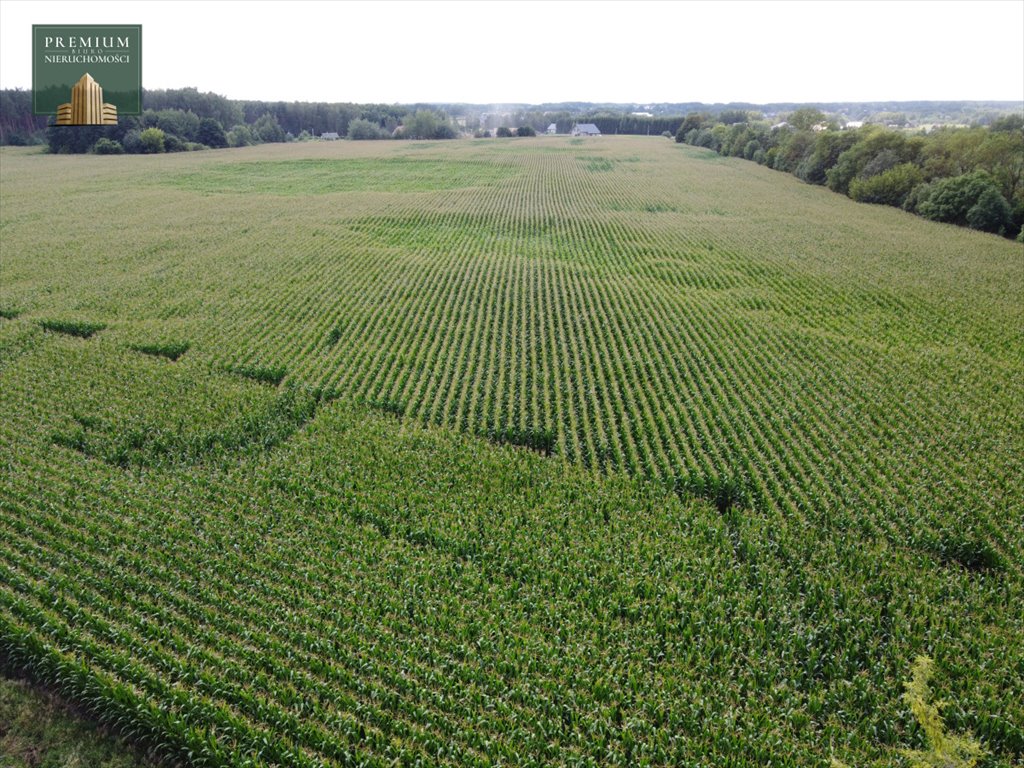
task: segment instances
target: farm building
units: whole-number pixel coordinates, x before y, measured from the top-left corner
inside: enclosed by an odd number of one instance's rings
[[[598,128],[593,124],[586,123],[584,124],[577,124],[573,126],[571,133],[572,136],[600,136],[601,134]]]
[[[557,133],[557,123],[550,123],[545,132],[552,135]]]
[[[320,135],[320,140],[338,140],[340,137],[337,132],[325,132]]]

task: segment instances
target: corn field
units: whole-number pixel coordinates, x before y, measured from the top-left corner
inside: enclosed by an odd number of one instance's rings
[[[502,141],[294,144],[155,156],[63,157],[4,147],[0,161],[0,661],[60,690],[143,745],[195,766],[759,766],[894,765],[923,738],[899,695],[914,657],[932,656],[946,725],[979,738],[993,767],[1024,760],[1024,260],[1019,244],[855,202],[739,160],[649,137],[543,138]]]

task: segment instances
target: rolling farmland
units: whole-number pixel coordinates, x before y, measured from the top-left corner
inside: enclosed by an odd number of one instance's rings
[[[0,157],[0,653],[137,736],[197,765],[796,765],[892,765],[898,748],[921,746],[922,736],[900,696],[915,655],[933,656],[947,725],[980,738],[994,767],[1020,764],[1024,746],[1024,255],[1019,244],[854,202],[754,165],[660,139],[554,137],[515,141],[312,143],[157,156],[59,157],[5,149]]]

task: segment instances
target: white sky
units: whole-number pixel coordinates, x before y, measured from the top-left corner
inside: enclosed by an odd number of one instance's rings
[[[1024,100],[1024,0],[909,2],[731,0],[727,2],[582,0],[560,2],[479,0],[450,2],[258,1],[53,2],[0,0],[0,88],[31,88],[31,24],[51,23],[143,24],[143,86],[150,89],[192,86],[232,98],[296,101],[409,103],[413,102],[532,103],[563,101],[625,102],[779,102],[917,100]]]

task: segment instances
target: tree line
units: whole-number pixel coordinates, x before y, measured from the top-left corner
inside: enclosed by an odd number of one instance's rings
[[[54,153],[113,152],[156,152],[243,146],[260,143],[302,140],[332,133],[353,139],[406,138],[448,139],[458,137],[459,129],[448,114],[440,110],[396,105],[288,102],[236,101],[216,94],[199,92],[196,88],[143,91],[144,112],[140,115],[122,115],[114,126],[54,126],[51,117],[32,114],[32,91],[13,89],[0,91],[0,145],[44,144]]]
[[[1024,117],[1015,113],[993,120],[989,125],[963,128],[941,128],[928,132],[910,133],[873,124],[845,131],[817,109],[801,108],[775,126],[741,111],[711,116],[705,113],[691,113],[681,122],[674,136],[677,142],[708,148],[722,155],[743,158],[791,174],[810,184],[824,185],[857,201],[898,207],[932,220],[946,222],[1020,239],[1024,220]]]

